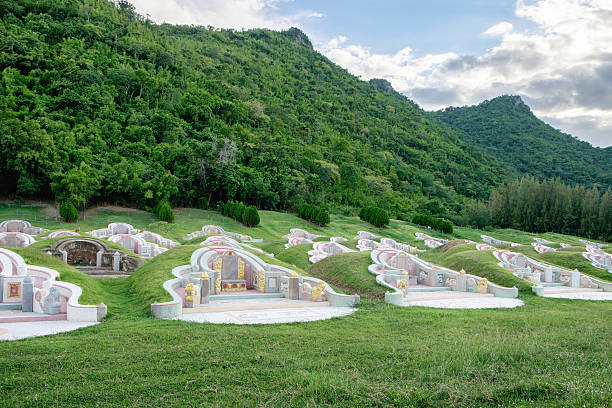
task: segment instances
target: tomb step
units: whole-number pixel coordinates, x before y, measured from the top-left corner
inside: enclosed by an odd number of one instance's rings
[[[293,303],[274,303],[252,304],[223,304],[215,305],[215,302],[211,302],[205,306],[200,306],[192,308],[182,308],[182,314],[201,313],[221,312],[232,311],[257,310],[276,309],[286,309],[310,307],[327,307],[332,305],[328,302],[320,302],[301,301]]]
[[[209,298],[211,302],[215,300],[228,300],[249,299],[258,299],[279,298],[283,298],[286,296],[282,293],[245,293],[243,294],[229,294],[211,295]],[[238,293],[237,291],[233,293]]]
[[[578,288],[564,287],[566,288],[553,289],[555,288],[549,289],[545,288],[544,293],[545,294],[553,294],[576,293],[582,293],[603,292],[603,289],[599,288]]]
[[[565,286],[568,284],[561,282],[540,282],[540,285],[544,287],[558,287]]]
[[[421,286],[409,286],[405,289],[407,293],[412,292],[437,292],[450,291],[453,289],[449,287],[443,287]]]
[[[454,294],[446,294],[442,293],[430,296],[421,296],[417,294],[413,296],[404,296],[404,302],[422,301],[437,300],[448,300],[465,299],[481,297],[494,297],[494,295],[489,293],[458,292],[455,291]],[[423,291],[423,295],[425,294]]]
[[[22,313],[24,312],[13,315],[15,316],[0,316],[0,323],[12,323],[31,322],[50,321],[54,321],[67,320],[67,313],[62,313],[55,315],[47,315],[36,313]]]
[[[22,307],[21,304],[15,303],[0,303],[0,310],[21,310]]]

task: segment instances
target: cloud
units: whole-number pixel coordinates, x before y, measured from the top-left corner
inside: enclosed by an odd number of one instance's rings
[[[483,33],[483,35],[489,36],[493,36],[493,37],[502,35],[512,31],[513,27],[513,25],[509,22],[504,22],[506,21],[498,23],[492,26]]]
[[[307,19],[324,17],[322,13],[310,10],[304,10],[288,15],[282,13],[279,6],[292,0],[208,0],[204,2],[196,0],[130,0],[138,12],[159,23],[165,22],[175,24],[187,24],[239,29],[259,28],[264,27],[279,30],[286,29],[292,26],[300,26],[302,21]]]
[[[480,55],[461,56],[454,53],[415,55],[409,46],[393,54],[381,54],[359,45],[353,44],[347,39],[325,43],[318,47],[327,57],[365,80],[376,77],[389,80],[396,90],[405,94],[427,109],[438,109],[451,105],[469,105],[504,94],[520,94],[532,107],[535,114],[565,131],[601,146],[612,145],[612,23],[612,2],[608,0],[540,0],[527,4],[522,0],[517,0],[515,15],[534,26],[530,31],[516,32],[511,23],[503,21],[485,30],[484,35],[499,37],[499,43]]]

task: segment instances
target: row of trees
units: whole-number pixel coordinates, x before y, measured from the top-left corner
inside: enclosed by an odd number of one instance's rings
[[[260,217],[257,210],[256,206],[248,206],[241,202],[228,201],[227,203],[220,202],[218,205],[218,211],[225,216],[231,217],[236,220],[249,227],[253,227],[259,225],[260,221]]]
[[[375,207],[365,207],[360,210],[359,216],[361,220],[368,222],[372,224],[377,227],[381,228],[389,224],[390,220],[389,215],[387,211],[381,208]]]
[[[325,209],[311,204],[303,203],[298,208],[298,216],[311,222],[323,226],[329,224],[330,220],[329,212]]]
[[[612,191],[609,187],[603,194],[595,187],[589,189],[579,186],[570,187],[555,179],[541,182],[531,177],[526,177],[509,184],[502,184],[492,192],[488,206],[489,224],[504,228],[512,228],[534,232],[555,232],[581,236],[608,241],[612,241]]]
[[[440,218],[425,214],[415,214],[412,218],[411,222],[420,225],[429,227],[437,231],[450,234],[453,233],[453,223],[446,219]]]

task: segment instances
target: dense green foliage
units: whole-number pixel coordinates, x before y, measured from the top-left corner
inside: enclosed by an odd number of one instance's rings
[[[359,216],[361,220],[368,222],[377,227],[381,228],[385,226],[389,225],[390,219],[389,215],[387,211],[381,208],[375,207],[365,207],[360,210]]]
[[[394,212],[427,209],[435,215],[457,214],[465,197],[487,198],[492,188],[503,180],[503,173],[492,158],[465,144],[448,126],[441,126],[407,98],[384,89],[379,82],[363,82],[312,49],[306,36],[295,28],[281,33],[260,29],[241,32],[189,26],[155,25],[136,14],[126,1],[116,7],[108,1],[19,0],[0,2],[0,164],[0,193],[42,198],[75,196],[74,204],[80,209],[88,203],[107,202],[146,208],[165,198],[178,206],[211,207],[216,201],[237,200],[265,209],[296,209],[302,201],[350,212],[354,208],[373,204]]]
[[[325,209],[308,203],[302,203],[298,208],[298,216],[304,219],[321,226],[329,224],[330,220],[329,212]]]
[[[433,116],[452,126],[460,137],[470,145],[480,147],[497,158],[511,172],[518,175],[531,175],[541,179],[558,178],[567,184],[573,185],[598,186],[604,190],[612,186],[612,147],[604,148],[596,148],[587,143],[553,128],[534,116],[530,109],[519,96],[501,96],[475,106],[463,107],[452,107],[433,113]]]
[[[258,211],[256,207],[251,205],[247,207],[245,211],[243,212],[242,221],[243,224],[249,227],[253,227],[259,225],[260,221],[260,217]]]
[[[557,180],[552,180],[541,182],[530,177],[526,177],[509,184],[502,184],[492,192],[489,204],[491,223],[502,228],[509,227],[526,231],[539,232],[556,232],[571,235],[584,236],[608,241],[612,240],[612,189],[608,188],[603,194],[595,187],[587,190],[582,186],[569,187]]]
[[[256,206],[248,206],[240,202],[229,201],[226,203],[218,203],[218,211],[224,215],[230,217],[243,224],[249,227],[253,227],[258,225],[260,221],[260,217],[257,210]]]
[[[166,200],[162,200],[157,205],[154,210],[156,216],[158,220],[166,222],[174,222],[174,213],[169,202]]]
[[[59,211],[61,217],[64,221],[68,222],[72,222],[77,220],[78,218],[78,212],[76,208],[72,203],[70,200],[68,200],[61,204]]]
[[[449,234],[453,233],[453,223],[450,221],[445,219],[434,217],[430,215],[424,214],[415,214],[411,221],[416,224],[429,227],[437,231]]]

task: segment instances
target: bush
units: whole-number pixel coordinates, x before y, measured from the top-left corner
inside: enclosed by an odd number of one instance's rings
[[[390,220],[389,215],[387,211],[381,208],[375,207],[365,207],[361,209],[359,215],[360,219],[370,223],[377,227],[381,228],[389,224]]]
[[[311,222],[320,225],[325,225],[329,224],[330,220],[329,212],[326,209],[309,204],[303,202],[298,208],[298,216]]]
[[[415,214],[412,219],[412,223],[424,226],[430,227],[433,229],[441,232],[450,234],[453,233],[453,223],[446,219],[434,217],[430,215],[424,214]]]
[[[166,222],[174,222],[174,214],[169,202],[165,200],[161,200],[155,208],[155,214],[158,220]]]
[[[257,210],[255,206],[248,206],[244,211],[242,217],[242,221],[246,226],[251,227],[257,226],[260,222],[260,217]]]
[[[227,203],[219,203],[217,206],[217,211],[223,215],[234,219],[249,227],[253,227],[259,225],[260,219],[257,208],[254,206],[247,206],[241,202],[228,201]]]
[[[68,200],[61,204],[59,212],[62,219],[66,222],[73,222],[77,220],[78,218],[78,212],[76,208],[70,200]]]

